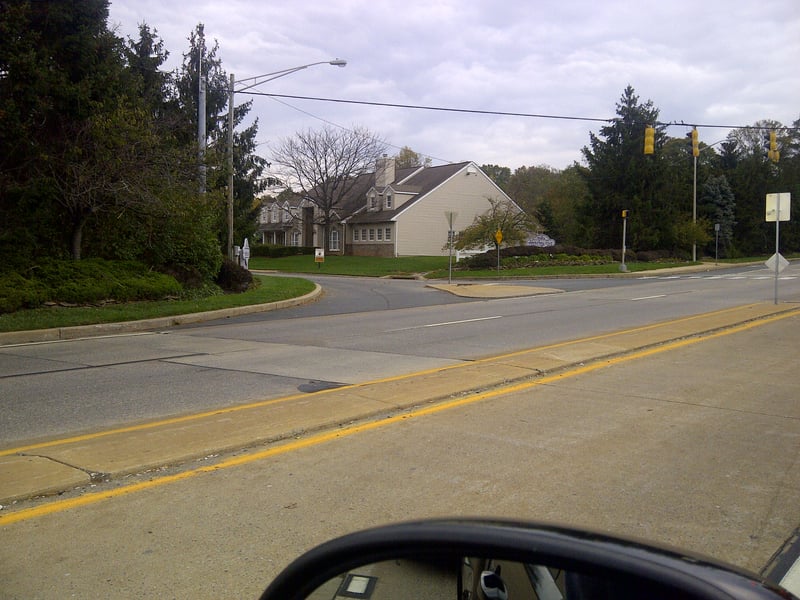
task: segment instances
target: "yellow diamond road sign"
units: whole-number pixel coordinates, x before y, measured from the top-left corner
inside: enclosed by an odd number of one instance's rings
[[[494,237],[498,245],[502,243],[503,238],[503,234],[499,228],[495,233]]]

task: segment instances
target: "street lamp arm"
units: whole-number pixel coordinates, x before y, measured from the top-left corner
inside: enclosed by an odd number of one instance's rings
[[[233,160],[234,140],[234,128],[235,92],[240,92],[273,80],[299,71],[309,67],[324,64],[342,67],[346,66],[347,61],[339,58],[328,61],[320,61],[265,74],[236,81],[234,74],[230,74],[230,79],[228,89],[228,137],[227,141],[228,151],[228,168],[227,215],[226,219],[228,232],[227,238],[227,255],[232,261],[233,257],[233,240],[234,218],[233,212],[234,196],[234,164]],[[251,82],[244,86],[237,89],[237,83]]]
[[[254,82],[235,89],[236,92],[241,92],[256,86],[263,84],[281,77],[286,76],[307,68],[318,65],[325,64],[342,67],[346,66],[347,60],[336,59],[328,61],[320,61],[265,74],[253,77],[238,80],[234,83],[239,84],[246,82]]]

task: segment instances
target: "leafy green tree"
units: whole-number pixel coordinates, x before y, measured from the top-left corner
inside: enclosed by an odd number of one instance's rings
[[[585,176],[588,194],[581,210],[586,245],[609,248],[616,247],[621,237],[621,220],[619,216],[621,209],[630,209],[628,234],[631,247],[639,249],[659,249],[670,245],[676,210],[669,199],[661,194],[663,169],[660,151],[666,138],[663,126],[656,126],[656,154],[643,155],[644,132],[647,125],[657,124],[659,112],[649,100],[642,104],[632,87],[627,86],[616,106],[617,117],[608,125],[601,127],[599,135],[590,134],[590,144],[582,150],[588,169],[581,171]]]
[[[481,170],[505,192],[508,193],[508,187],[511,176],[511,172],[510,168],[492,164],[481,165]]]
[[[545,232],[561,244],[578,245],[582,235],[577,211],[587,194],[587,187],[585,178],[581,176],[580,167],[575,164],[559,172],[544,192],[541,200],[538,204],[536,213]]]
[[[487,245],[494,245],[496,248],[502,244],[506,246],[523,245],[529,236],[538,229],[538,222],[512,202],[495,198],[488,198],[490,208],[483,214],[476,216],[472,224],[460,232],[454,245],[457,250],[465,249],[480,248]],[[497,231],[502,232],[502,241],[499,245],[495,236]]]
[[[432,163],[431,157],[424,157],[407,146],[404,146],[395,157],[395,165],[397,169],[413,168],[422,166],[429,167]]]
[[[69,248],[74,256],[76,227],[109,203],[107,195],[96,193],[111,177],[88,156],[98,150],[97,137],[102,131],[112,133],[104,124],[119,119],[123,113],[135,119],[137,100],[131,92],[132,80],[122,61],[122,42],[107,29],[108,5],[107,0],[92,0],[76,3],[65,0],[47,2],[4,3],[0,15],[0,119],[0,192],[3,220],[0,240],[17,252],[21,241],[52,253]],[[76,140],[93,140],[85,150]],[[78,189],[91,194],[91,199],[79,195]],[[66,186],[69,181],[77,182],[77,189]]]

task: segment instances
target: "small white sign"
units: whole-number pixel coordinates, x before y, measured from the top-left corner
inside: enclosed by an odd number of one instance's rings
[[[784,193],[775,193],[766,195],[766,222],[786,221],[790,221],[791,203],[791,193],[786,192]],[[777,218],[778,207],[780,211],[780,219]]]
[[[777,266],[777,272],[781,272],[790,264],[788,260],[783,257],[780,253],[775,253],[764,263],[770,271],[775,271]]]
[[[315,248],[315,262],[319,263],[324,262],[325,257],[325,253],[324,248]]]

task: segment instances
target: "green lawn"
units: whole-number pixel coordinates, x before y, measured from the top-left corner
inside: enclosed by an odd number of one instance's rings
[[[313,254],[278,258],[255,257],[250,259],[249,264],[250,269],[257,270],[273,270],[291,273],[317,273],[328,274],[377,277],[388,276],[401,276],[419,273],[425,273],[448,268],[448,257],[432,257],[428,256],[412,257],[386,258],[330,255],[325,257],[324,263],[316,263]]]
[[[307,280],[289,277],[272,277],[256,275],[261,285],[242,294],[226,294],[194,300],[176,300],[121,303],[95,307],[63,307],[57,306],[18,311],[13,313],[0,314],[0,331],[20,331],[102,323],[120,322],[184,314],[242,306],[274,302],[305,295],[314,289],[314,284]]]

